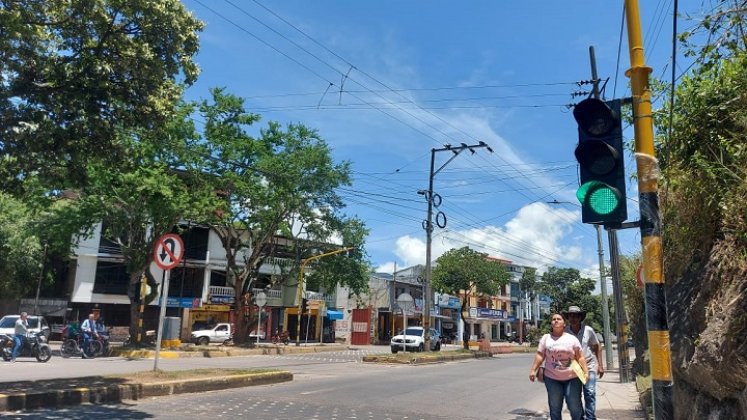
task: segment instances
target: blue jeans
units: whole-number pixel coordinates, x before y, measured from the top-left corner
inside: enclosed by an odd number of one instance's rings
[[[19,335],[15,335],[14,338],[14,346],[12,352],[12,359],[16,358],[23,344],[24,337]]]
[[[90,357],[91,355],[90,348],[90,344],[92,340],[92,334],[87,332],[83,332],[83,336],[84,342],[82,350],[84,357]]]
[[[585,414],[584,419],[587,420],[596,420],[595,412],[596,400],[596,371],[589,370],[589,376],[587,382],[583,387],[584,410]]]
[[[572,420],[581,420],[583,417],[583,409],[581,400],[582,384],[580,380],[576,378],[566,381],[559,381],[545,376],[544,384],[547,390],[550,415],[550,420],[562,420],[562,413],[564,399],[570,412]]]

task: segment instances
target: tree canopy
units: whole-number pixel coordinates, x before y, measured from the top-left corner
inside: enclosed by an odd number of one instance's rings
[[[197,34],[203,26],[178,0],[134,0],[125,2],[116,0],[56,1],[14,0],[3,1],[0,10],[0,73],[4,79],[0,86],[0,151],[3,156],[0,172],[0,183],[6,191],[23,189],[24,179],[38,175],[43,183],[57,188],[83,184],[89,174],[85,163],[95,157],[114,164],[129,151],[120,141],[120,131],[136,128],[154,129],[169,119],[182,94],[183,86],[193,83],[199,71],[192,59],[199,46]]]
[[[550,307],[552,313],[561,313],[567,310],[569,306],[574,305],[581,307],[585,311],[594,311],[598,305],[591,294],[595,287],[595,282],[591,279],[581,277],[579,270],[572,268],[565,268],[551,267],[542,275],[542,279],[538,286],[541,292],[551,298],[552,301]]]
[[[227,255],[227,266],[237,297],[250,292],[258,276],[259,268],[266,259],[272,256],[276,235],[297,238],[295,231],[302,228],[310,242],[332,244],[335,237],[341,237],[343,246],[362,247],[366,231],[362,222],[356,219],[347,219],[340,213],[343,204],[335,189],[350,183],[350,168],[349,162],[333,163],[330,148],[317,131],[300,124],[291,124],[284,128],[272,121],[254,137],[248,131],[248,127],[260,119],[257,115],[246,112],[243,99],[219,89],[212,89],[213,97],[200,103],[199,111],[205,121],[201,145],[202,151],[201,173],[193,187],[194,192],[213,204],[206,206],[201,222],[211,227],[219,236]],[[339,266],[350,275],[334,277],[341,283],[350,285],[353,289],[361,290],[367,269],[363,260],[359,258],[349,267]],[[331,288],[336,281],[323,274],[330,270],[321,270],[315,278],[318,283]],[[340,258],[318,264],[322,268],[331,268],[330,264]],[[240,342],[244,331],[238,325],[236,340]],[[308,252],[319,252],[319,247],[309,247]],[[238,304],[236,311],[244,311]],[[300,258],[308,257],[301,253]]]
[[[451,249],[439,257],[436,261],[436,265],[432,273],[432,286],[435,291],[461,297],[461,309],[462,317],[466,318],[470,300],[474,296],[495,296],[501,287],[510,281],[510,275],[505,266],[498,261],[490,258],[485,254],[474,250],[468,247],[463,247],[458,249]],[[468,348],[467,340],[465,340],[465,348]]]

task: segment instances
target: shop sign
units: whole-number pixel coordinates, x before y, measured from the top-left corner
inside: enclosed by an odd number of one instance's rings
[[[234,296],[224,295],[210,295],[209,298],[209,303],[212,304],[225,305],[229,305],[234,304],[235,300]]]
[[[190,308],[199,308],[201,305],[201,298],[188,298],[168,297],[166,303],[167,307]],[[161,299],[159,298],[156,304],[160,306]]]
[[[213,305],[207,304],[198,309],[203,311],[222,312],[226,312],[231,310],[230,306],[226,305]]]
[[[503,310],[486,308],[476,308],[478,311],[478,317],[482,318],[497,319],[502,319],[506,318],[506,314]]]

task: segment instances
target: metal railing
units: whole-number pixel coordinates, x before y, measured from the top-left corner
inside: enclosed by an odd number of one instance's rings
[[[211,295],[222,296],[235,296],[235,293],[233,287],[215,286],[209,286],[209,294]]]

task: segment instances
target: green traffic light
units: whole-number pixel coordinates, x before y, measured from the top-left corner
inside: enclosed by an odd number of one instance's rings
[[[605,183],[597,181],[589,181],[581,186],[577,191],[577,198],[583,206],[587,207],[595,213],[602,216],[610,214],[616,210],[620,204],[620,194],[616,189]]]

